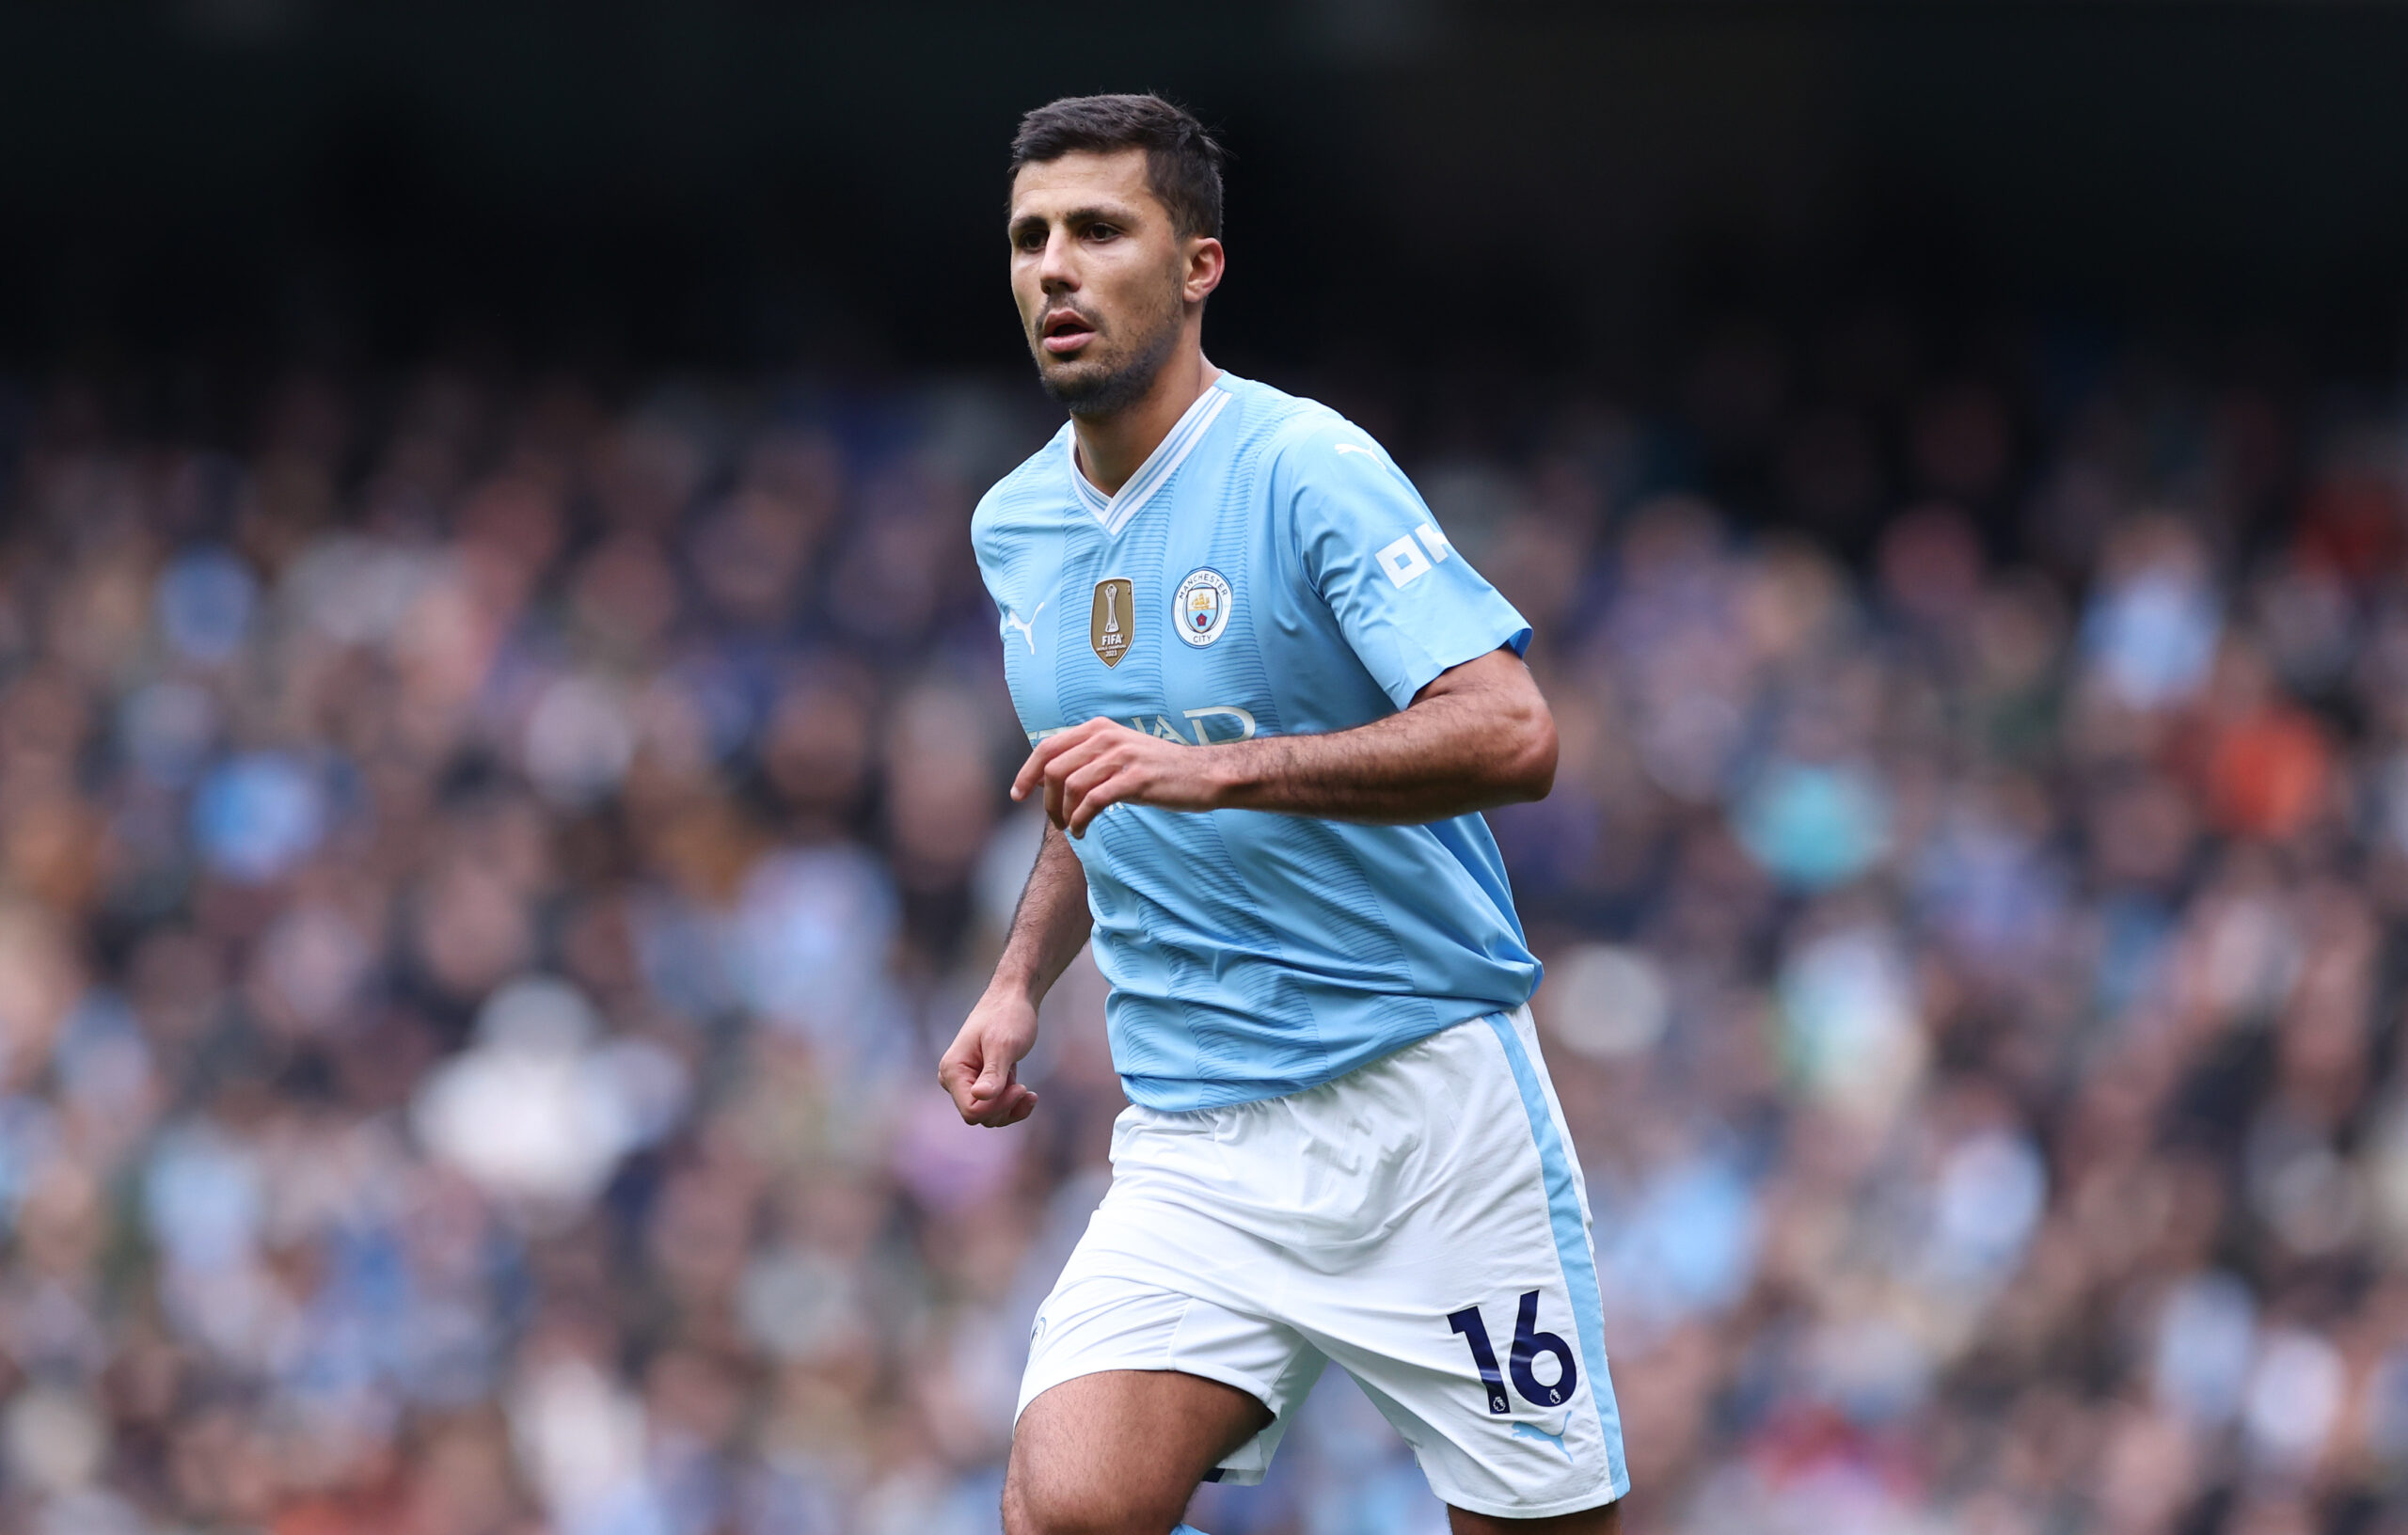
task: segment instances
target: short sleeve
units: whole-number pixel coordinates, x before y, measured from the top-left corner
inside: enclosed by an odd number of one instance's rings
[[[1501,647],[1525,652],[1532,631],[1523,616],[1450,545],[1432,514],[1404,474],[1360,431],[1335,419],[1286,446],[1273,482],[1292,520],[1296,551],[1306,577],[1326,604],[1357,657],[1399,709],[1442,672]]]

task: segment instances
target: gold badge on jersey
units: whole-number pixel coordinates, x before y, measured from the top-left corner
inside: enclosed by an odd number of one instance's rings
[[[1128,578],[1113,578],[1099,582],[1094,590],[1090,632],[1091,645],[1096,655],[1108,667],[1117,667],[1127,652],[1134,637],[1133,583]]]

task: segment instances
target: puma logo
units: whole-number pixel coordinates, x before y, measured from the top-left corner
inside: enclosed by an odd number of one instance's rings
[[[1378,457],[1373,449],[1352,443],[1340,442],[1334,445],[1334,451],[1339,454],[1353,452],[1370,456]]]
[[[1549,1433],[1529,1424],[1516,1421],[1512,1427],[1512,1436],[1517,1439],[1527,1439],[1548,1444],[1563,1455],[1568,1464],[1572,1459],[1561,1433]]]
[[[1017,627],[1022,631],[1029,652],[1033,656],[1036,650],[1033,632],[1033,621],[1037,616],[1040,616],[1046,602],[1041,600],[1027,619],[1023,620],[1007,609],[1004,610],[1003,624],[1006,628]]]

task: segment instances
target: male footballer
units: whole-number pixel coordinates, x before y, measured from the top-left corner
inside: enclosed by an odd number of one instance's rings
[[[1013,145],[1007,230],[1012,291],[1042,385],[1070,418],[1054,438],[985,495],[972,521],[977,561],[1000,612],[1010,695],[1033,748],[1011,792],[1041,796],[1050,822],[992,981],[942,1061],[939,1078],[967,1122],[1009,1127],[1038,1106],[1015,1068],[1036,1040],[1039,1000],[1089,938],[1106,979],[1111,1052],[1131,1103],[1115,1125],[1112,1185],[1035,1321],[1003,1501],[1008,1535],[1175,1535],[1199,1481],[1259,1481],[1290,1417],[1330,1360],[1346,1369],[1408,1441],[1457,1531],[1614,1531],[1627,1481],[1582,1180],[1526,1005],[1540,981],[1482,809],[1546,795],[1558,754],[1551,714],[1522,660],[1530,627],[1454,548],[1385,449],[1334,410],[1216,369],[1200,349],[1202,314],[1223,275],[1221,149],[1190,115],[1151,95],[1059,100],[1026,115]]]

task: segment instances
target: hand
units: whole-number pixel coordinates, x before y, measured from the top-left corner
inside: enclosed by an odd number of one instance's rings
[[[1040,741],[1016,776],[1010,797],[1019,801],[1042,785],[1049,820],[1074,837],[1081,837],[1095,816],[1115,802],[1141,803],[1185,811],[1218,809],[1222,785],[1213,770],[1221,754],[1217,748],[1186,746],[1098,717]]]
[[[952,1098],[965,1123],[999,1129],[1024,1120],[1037,1105],[1038,1094],[1016,1081],[1017,1063],[1032,1049],[1038,1034],[1038,1007],[1022,994],[990,991],[974,1007],[941,1060],[938,1080]]]

